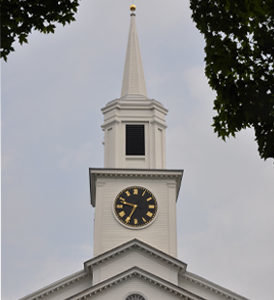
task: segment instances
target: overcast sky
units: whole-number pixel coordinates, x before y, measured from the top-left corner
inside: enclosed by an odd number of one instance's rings
[[[129,24],[129,0],[82,0],[75,22],[65,27],[60,26],[54,35],[31,34],[28,45],[14,47],[17,51],[10,55],[7,63],[2,63],[2,269],[2,300],[16,299],[83,268],[83,262],[91,258],[93,254],[93,209],[90,204],[88,167],[103,167],[103,133],[100,127],[103,121],[100,109],[109,101],[120,96]],[[216,138],[212,128],[214,94],[208,86],[204,73],[203,51],[204,41],[191,19],[191,13],[188,1],[176,0],[138,0],[137,5],[137,24],[149,97],[157,99],[169,109],[167,136],[167,167],[185,170],[177,207],[178,239],[178,257],[188,264],[188,270],[249,298],[259,300],[272,300],[274,293],[274,174],[273,161],[263,161],[259,157],[252,129],[248,130],[225,142]]]

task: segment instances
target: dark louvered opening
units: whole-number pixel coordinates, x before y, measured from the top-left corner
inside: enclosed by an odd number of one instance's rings
[[[145,155],[145,142],[144,129],[144,125],[126,125],[126,155]]]

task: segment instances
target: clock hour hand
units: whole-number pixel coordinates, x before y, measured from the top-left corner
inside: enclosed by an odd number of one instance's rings
[[[125,206],[126,205],[130,206],[135,207],[136,204],[129,203],[123,200],[121,200],[121,204],[122,202]]]

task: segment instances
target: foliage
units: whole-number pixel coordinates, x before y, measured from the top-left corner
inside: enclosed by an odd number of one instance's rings
[[[14,50],[13,45],[16,40],[18,40],[20,44],[27,43],[28,36],[33,30],[37,30],[43,33],[53,33],[56,27],[55,23],[60,23],[64,25],[74,20],[74,16],[77,11],[80,0],[48,0],[44,1],[38,0],[0,0],[1,10],[1,48],[0,57],[2,57],[6,60],[9,53]]]
[[[197,27],[204,36],[206,44],[205,48],[206,76],[208,77],[210,86],[218,93],[213,104],[217,114],[214,118],[213,126],[219,137],[225,139],[245,128],[250,127],[254,128],[259,153],[263,160],[274,156],[274,97],[273,93],[274,83],[274,67],[273,63],[274,45],[274,0],[189,0],[192,11],[192,17]]]

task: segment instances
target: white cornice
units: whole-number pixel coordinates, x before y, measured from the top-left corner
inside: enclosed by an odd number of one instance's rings
[[[87,277],[91,277],[91,274],[86,272],[87,271],[83,270],[81,271],[73,274],[55,282],[41,289],[37,290],[37,291],[19,299],[20,300],[35,300],[42,299],[71,285]]]
[[[149,284],[165,290],[165,291],[183,299],[190,300],[207,300],[203,298],[173,284],[157,276],[137,267],[133,267],[133,268],[112,277],[84,291],[66,299],[67,300],[78,300],[87,299],[112,287],[119,284],[132,278],[138,278],[144,281],[149,282]]]
[[[211,291],[216,294],[221,296],[227,299],[234,300],[248,300],[248,298],[246,298],[235,293],[212,282],[195,274],[188,272],[183,273],[185,274],[180,275],[187,280],[196,284],[206,289]]]
[[[141,99],[136,97],[131,99],[125,98],[121,98],[115,99],[107,103],[101,110],[104,114],[105,114],[110,111],[115,109],[120,110],[125,110],[130,109],[130,110],[134,109],[143,110],[151,110],[155,109],[161,111],[165,116],[168,112],[168,110],[158,101],[154,99],[142,98]]]
[[[164,129],[167,128],[164,118],[158,117],[160,116],[155,116],[151,117],[151,116],[146,117],[142,116],[136,116],[132,117],[132,116],[129,117],[123,116],[123,118],[122,118],[116,114],[115,114],[106,119],[105,117],[104,124],[100,127],[104,130],[115,124],[124,123],[135,123],[137,122],[143,124],[147,123],[154,124],[155,124]]]
[[[149,245],[148,244],[137,239],[133,239],[106,252],[84,263],[84,269],[88,272],[92,272],[93,266],[96,266],[122,254],[128,251],[135,250],[141,251],[146,253],[153,257],[154,257],[173,267],[177,269],[180,274],[186,272],[187,264],[181,261],[174,257],[169,255],[158,249]]]
[[[183,175],[183,170],[156,169],[122,169],[100,168],[89,168],[90,180],[90,187],[91,203],[94,208],[96,204],[96,182],[97,178],[118,177],[118,178],[125,177],[129,177],[136,178],[140,177],[147,178],[175,178],[177,183],[177,198],[179,193],[179,192]]]

